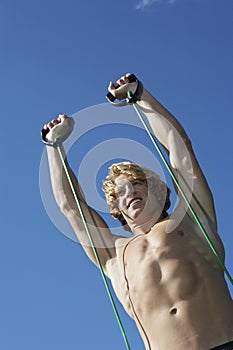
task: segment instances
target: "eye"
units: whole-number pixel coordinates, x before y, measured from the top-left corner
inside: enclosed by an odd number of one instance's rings
[[[116,193],[118,197],[124,195],[125,189],[123,188],[118,188],[116,192]]]
[[[134,180],[132,183],[132,185],[136,186],[139,185],[143,185],[143,182],[140,180]]]

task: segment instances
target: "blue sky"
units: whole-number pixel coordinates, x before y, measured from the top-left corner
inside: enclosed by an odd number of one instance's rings
[[[0,348],[5,350],[22,349],[46,350],[81,349],[124,349],[124,344],[97,268],[88,261],[79,244],[66,237],[52,221],[43,205],[39,183],[40,167],[44,147],[40,140],[40,130],[44,123],[61,112],[76,116],[77,121],[86,122],[91,133],[94,125],[101,127],[101,117],[107,125],[109,114],[105,98],[109,81],[116,79],[127,72],[134,72],[151,92],[181,121],[192,140],[194,148],[214,195],[220,233],[226,249],[226,265],[233,275],[232,245],[232,201],[233,191],[232,182],[233,72],[232,68],[233,56],[233,0],[170,0],[88,1],[56,1],[2,0],[0,4],[0,71],[1,83],[0,90],[2,118],[1,152],[2,156],[1,187],[1,219],[2,225],[0,251],[1,286],[0,291],[1,312],[0,317]],[[104,131],[100,127],[100,133],[84,140],[82,146],[75,144],[71,150],[71,161],[75,169],[79,158],[85,159],[83,179],[88,178],[88,159],[84,154],[94,150],[100,151],[98,141],[104,147],[106,138],[98,138]],[[121,306],[117,303],[132,349],[139,350],[144,348],[133,322],[127,316]],[[126,148],[133,135],[127,135],[125,128],[117,126],[112,137]],[[114,123],[120,124],[128,115],[123,108]],[[144,141],[138,138],[129,145],[143,148]],[[83,114],[78,112],[97,105]],[[103,168],[98,163],[98,176]],[[150,148],[145,139],[145,148]]]

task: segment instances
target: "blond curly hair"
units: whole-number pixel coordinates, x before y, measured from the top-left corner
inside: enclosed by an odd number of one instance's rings
[[[109,174],[103,183],[103,189],[106,197],[107,203],[110,209],[110,214],[115,218],[119,220],[123,226],[127,224],[119,208],[118,209],[117,195],[115,189],[115,180],[118,176],[123,174],[130,177],[143,181],[151,191],[153,191],[157,198],[159,202],[163,205],[162,218],[164,218],[168,215],[167,212],[170,206],[170,190],[165,183],[161,180],[159,176],[151,170],[134,163],[128,162],[122,162],[120,163],[112,164],[109,170]]]

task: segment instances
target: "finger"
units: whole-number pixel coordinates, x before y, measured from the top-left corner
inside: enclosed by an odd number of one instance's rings
[[[47,124],[49,129],[51,129],[55,126],[54,125],[52,121]]]
[[[128,80],[129,79],[125,77],[127,76],[122,76],[117,82],[120,86],[125,85],[127,82]]]
[[[130,82],[129,78],[130,78],[132,74],[131,73],[127,73],[125,76],[125,80],[128,84]]]
[[[126,84],[129,83],[129,78],[127,77],[125,77],[125,82]]]
[[[58,121],[60,121],[61,122],[65,120],[66,119],[68,119],[68,116],[64,114],[59,114],[58,119],[57,117]]]
[[[121,78],[117,80],[117,83],[120,87],[121,86],[125,84],[125,81]]]
[[[117,89],[119,86],[119,84],[112,82],[110,82],[108,89],[112,89],[110,90],[114,89]]]

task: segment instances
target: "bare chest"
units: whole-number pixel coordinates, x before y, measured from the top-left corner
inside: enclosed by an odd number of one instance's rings
[[[131,287],[149,298],[154,297],[159,297],[161,290],[166,293],[162,294],[182,298],[188,293],[192,292],[197,281],[198,275],[192,241],[184,229],[178,229],[171,233],[166,233],[163,231],[153,231],[144,237],[132,241],[125,251],[124,258],[125,273],[127,277],[131,282]]]
[[[159,304],[191,297],[196,291],[202,270],[208,262],[202,257],[206,255],[205,249],[200,242],[200,238],[193,236],[189,231],[190,227],[180,227],[168,234],[162,225],[153,229],[147,234],[137,236],[126,242],[118,248],[117,257],[109,270],[110,276],[115,289],[121,295],[123,299],[129,295],[137,299],[143,300],[150,307],[152,300],[157,300]],[[203,267],[199,266],[203,263]]]

